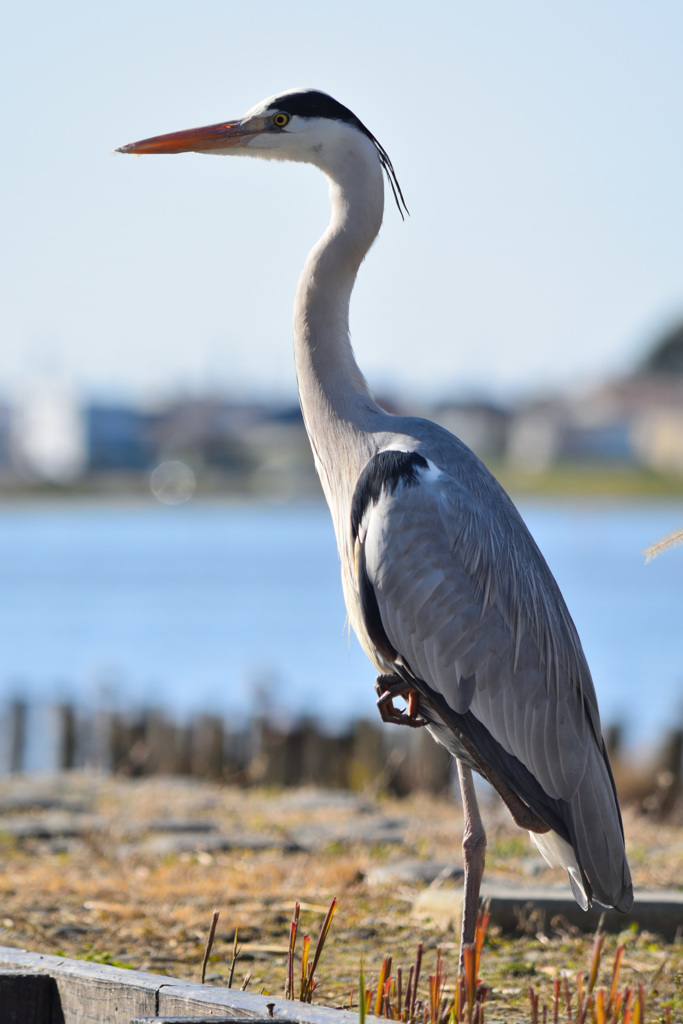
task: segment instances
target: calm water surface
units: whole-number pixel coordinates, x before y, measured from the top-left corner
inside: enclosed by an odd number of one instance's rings
[[[117,705],[153,702],[180,714],[210,708],[229,714],[247,714],[265,698],[283,712],[313,711],[333,722],[360,714],[375,715],[372,668],[353,638],[347,636],[335,543],[326,508],[322,504],[278,505],[196,504],[172,508],[156,505],[114,506],[83,504],[0,506],[0,698],[21,692],[38,697],[96,701],[105,693]],[[624,722],[631,741],[651,739],[683,715],[683,549],[675,549],[645,567],[642,548],[683,523],[683,504],[631,504],[527,503],[521,509],[561,586],[580,633],[594,675],[604,722]]]

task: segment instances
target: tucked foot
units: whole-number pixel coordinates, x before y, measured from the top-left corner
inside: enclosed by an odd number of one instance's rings
[[[428,723],[419,713],[419,694],[417,690],[398,676],[389,674],[378,676],[375,688],[378,695],[377,705],[382,721],[416,728],[424,726]],[[399,697],[407,702],[407,711],[395,707],[392,701]]]

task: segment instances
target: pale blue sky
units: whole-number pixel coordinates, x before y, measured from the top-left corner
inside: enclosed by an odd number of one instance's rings
[[[360,362],[376,389],[433,395],[468,389],[526,389],[586,380],[627,367],[651,335],[683,312],[683,3],[498,0],[440,3],[315,2],[122,0],[110,4],[25,2],[6,6],[1,25],[0,81],[3,97],[0,299],[0,393],[6,394],[37,373],[56,373],[96,394],[161,395],[216,386],[238,393],[254,388],[294,394],[290,306],[301,263],[327,220],[326,184],[313,168],[191,155],[137,159],[112,153],[114,147],[142,137],[235,117],[267,95],[298,85],[321,87],[352,108],[382,142],[392,158],[412,214],[404,225],[389,202],[384,229],[362,272],[352,310],[353,339]]]

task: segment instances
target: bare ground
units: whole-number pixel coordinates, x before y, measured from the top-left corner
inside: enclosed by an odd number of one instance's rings
[[[289,925],[295,900],[302,903],[302,926],[314,939],[333,896],[340,900],[321,962],[314,1001],[333,1006],[356,1005],[361,957],[367,986],[374,986],[384,956],[408,970],[419,942],[424,945],[424,976],[433,970],[437,947],[444,952],[450,982],[456,973],[457,937],[453,930],[414,916],[411,903],[426,882],[399,880],[377,881],[378,869],[411,860],[419,864],[459,862],[462,821],[458,804],[420,794],[405,800],[305,790],[272,792],[162,778],[133,781],[81,774],[48,779],[17,779],[0,785],[1,944],[197,979],[213,908],[221,913],[207,978],[213,983],[226,984],[236,929],[242,952],[235,971],[235,986],[250,972],[249,990],[283,994]],[[553,977],[588,969],[592,940],[558,921],[540,932],[531,918],[516,938],[489,932],[480,975],[492,991],[486,1020],[525,1021],[529,1019],[527,988],[533,986],[549,1004]],[[631,930],[607,939],[601,982],[607,984],[617,944],[627,945],[620,982],[647,985],[649,1020],[664,1019],[664,1006],[674,1004],[673,1020],[683,1020],[683,945],[667,943],[656,935]],[[683,887],[683,827],[654,822],[625,810],[627,845],[636,888]],[[527,840],[499,805],[490,805],[485,814],[488,831],[487,875],[544,882],[562,881],[561,875],[543,868]]]

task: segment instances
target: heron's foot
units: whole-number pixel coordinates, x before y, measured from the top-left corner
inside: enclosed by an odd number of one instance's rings
[[[419,713],[419,693],[415,688],[396,675],[379,675],[375,687],[378,696],[377,705],[381,718],[385,722],[416,728],[424,726],[428,723]],[[400,697],[407,702],[407,711],[394,707],[393,700]]]

